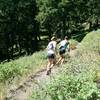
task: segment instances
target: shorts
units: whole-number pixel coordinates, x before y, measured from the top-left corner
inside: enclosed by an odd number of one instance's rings
[[[48,58],[50,59],[54,59],[55,58],[55,54],[48,54]]]
[[[60,55],[64,54],[66,50],[64,49],[66,48],[60,48],[59,53]]]

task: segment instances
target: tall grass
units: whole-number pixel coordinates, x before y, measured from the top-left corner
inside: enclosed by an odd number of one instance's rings
[[[30,98],[29,100],[99,100],[100,93],[100,89],[97,88],[97,84],[94,82],[96,75],[96,71],[99,70],[100,70],[100,56],[98,52],[99,48],[98,41],[99,38],[100,40],[100,30],[94,32],[92,32],[88,34],[87,35],[83,40],[76,56],[72,58],[65,64],[61,68],[62,70],[55,75],[55,76],[46,82],[45,81],[45,85],[41,84],[41,88],[35,89],[35,92],[33,89],[33,94]]]
[[[46,63],[46,56],[45,51],[41,52],[43,51],[39,52],[37,52],[32,55],[33,56],[27,56],[19,58],[21,59],[16,60],[6,63],[1,63],[0,66],[0,82],[4,82],[9,80],[10,79],[18,76],[22,76],[26,74],[28,74],[26,73],[30,71],[34,72],[35,70],[35,72],[41,68],[42,67],[43,68]]]
[[[39,52],[34,53],[32,56],[25,56],[20,58],[16,60],[12,60],[11,62],[3,63],[0,64],[0,94],[3,94],[3,96],[5,92],[6,94],[6,90],[11,86],[15,86],[15,87],[17,86],[29,76],[27,75],[34,74],[38,71],[44,68],[45,67],[47,62],[46,57],[46,51],[41,51]]]
[[[97,30],[99,31],[95,31],[91,32],[88,34],[87,35],[81,43],[79,51],[80,50],[85,51],[89,50],[91,51],[89,52],[94,51],[98,52],[100,49],[100,29]]]

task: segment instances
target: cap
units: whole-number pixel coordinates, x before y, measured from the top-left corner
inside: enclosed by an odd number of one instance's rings
[[[55,40],[56,38],[54,36],[50,39],[52,40]]]

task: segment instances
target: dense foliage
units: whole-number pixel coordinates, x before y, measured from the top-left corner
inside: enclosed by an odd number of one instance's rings
[[[50,39],[52,35],[53,34],[57,34],[57,36],[62,37],[65,35],[71,36],[74,34],[83,33],[81,32],[85,30],[86,29],[92,30],[90,29],[99,27],[99,22],[100,13],[99,15],[100,9],[100,0],[4,0],[0,0],[0,59],[5,60],[3,59],[7,59],[9,60],[14,58],[14,57],[22,55],[23,53],[27,53],[28,55],[32,53],[36,50],[37,50],[40,45],[39,46],[38,40],[40,39],[40,35],[47,35],[49,38]],[[87,27],[88,25],[88,29]]]
[[[12,83],[12,79],[13,80],[16,78],[18,78],[19,81],[21,77],[26,76],[31,72],[31,73],[35,73],[44,67],[44,65],[46,62],[46,58],[45,58],[46,56],[45,51],[43,52],[38,52],[32,55],[33,56],[29,56],[21,57],[20,59],[12,61],[9,62],[4,64],[5,63],[1,63],[0,66],[0,82],[4,84],[7,82],[10,83]]]
[[[37,37],[36,32],[38,32],[38,28],[37,23],[34,18],[37,13],[37,9],[35,0],[9,0],[3,1],[5,0],[0,0],[0,46],[0,59],[5,59],[5,58],[9,60],[9,59],[13,59],[13,57],[17,55],[21,55],[23,52],[27,52],[25,53],[30,54],[35,48],[36,50],[37,42]]]

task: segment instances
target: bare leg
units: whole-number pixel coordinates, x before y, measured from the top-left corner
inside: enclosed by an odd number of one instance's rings
[[[64,61],[64,55],[62,55],[64,54],[60,55],[60,57],[57,63],[57,64],[60,63],[62,65]]]
[[[51,64],[50,65],[50,61],[49,63],[48,61],[47,70],[49,69]]]
[[[48,62],[47,66],[47,70],[46,74],[49,75],[49,72],[51,64],[51,59],[49,59]]]
[[[55,63],[55,59],[49,59],[47,67],[47,74],[48,76],[51,72],[51,68],[52,69]]]
[[[62,58],[61,62],[61,66],[64,62],[64,58]]]
[[[65,59],[64,55],[62,55],[61,66],[63,64]]]
[[[50,68],[49,69],[49,75],[51,72],[52,67],[53,69],[54,64],[51,64]]]
[[[54,58],[52,63],[55,65],[56,63],[56,58]]]
[[[49,75],[51,72],[51,70],[55,64],[55,59],[52,59],[51,62],[49,69]]]
[[[58,63],[61,62],[62,58],[61,56],[56,64],[60,64]]]

